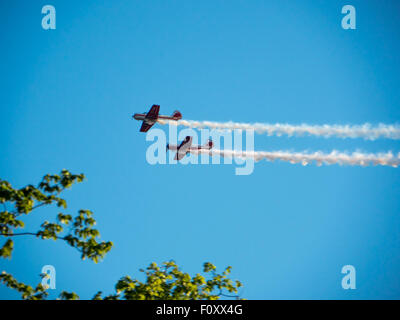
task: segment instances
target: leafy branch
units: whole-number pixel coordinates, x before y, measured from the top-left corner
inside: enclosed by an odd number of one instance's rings
[[[239,299],[238,290],[242,285],[240,281],[233,281],[227,277],[231,271],[231,267],[227,267],[221,274],[218,274],[214,265],[208,262],[203,264],[203,271],[206,275],[197,274],[192,277],[187,273],[181,271],[174,261],[163,262],[161,267],[153,262],[146,270],[140,269],[146,276],[145,283],[127,276],[120,279],[115,286],[116,290],[116,294],[103,297],[106,300],[118,300],[122,299],[131,300],[217,300],[222,296],[227,296],[223,292],[235,293],[237,295],[229,295],[229,297]],[[102,292],[98,292],[92,299],[98,300],[103,299],[101,296]],[[209,277],[208,281],[205,277]]]
[[[57,221],[52,223],[47,221],[43,222],[40,229],[36,232],[24,232],[16,233],[15,230],[24,228],[24,222],[18,218],[22,215],[27,215],[37,208],[54,204],[65,209],[67,208],[67,201],[59,196],[65,189],[70,188],[73,184],[82,182],[85,178],[83,174],[75,175],[66,170],[62,170],[60,175],[45,175],[37,187],[29,185],[19,189],[14,189],[9,182],[0,179],[0,201],[3,205],[5,210],[0,213],[0,236],[8,237],[25,236],[33,236],[45,240],[49,239],[58,240],[63,240],[69,245],[77,249],[81,254],[82,259],[88,258],[97,263],[112,247],[112,242],[97,242],[96,238],[100,236],[99,230],[94,229],[95,221],[90,210],[79,210],[78,214],[74,219],[70,214],[59,213],[57,216]],[[6,258],[11,257],[14,246],[13,240],[8,239],[0,250],[0,257]],[[62,236],[66,225],[72,226],[70,232]],[[15,209],[8,211],[6,203]]]
[[[22,217],[41,207],[55,205],[59,208],[67,209],[67,201],[59,196],[66,189],[70,188],[73,184],[82,182],[85,178],[83,174],[75,175],[64,169],[59,175],[46,175],[36,187],[29,185],[19,189],[13,188],[9,182],[0,179],[0,203],[4,210],[0,212],[0,237],[8,238],[0,249],[0,258],[11,258],[14,247],[13,237],[32,236],[44,240],[48,239],[65,241],[68,245],[81,252],[81,259],[89,259],[97,263],[108,253],[113,246],[112,242],[98,242],[97,239],[100,235],[99,231],[94,228],[96,222],[90,210],[79,210],[75,217],[61,212],[57,214],[55,222],[44,221],[37,232],[24,231],[25,226]],[[226,297],[239,299],[238,290],[243,285],[238,281],[233,281],[228,278],[232,267],[227,267],[221,274],[217,273],[214,265],[208,262],[203,265],[203,275],[199,274],[192,276],[181,271],[174,261],[165,262],[160,266],[153,262],[145,270],[140,269],[146,276],[144,283],[129,276],[122,277],[115,286],[116,293],[102,297],[102,291],[97,292],[93,300],[119,300],[123,299],[148,300],[215,300]],[[47,287],[42,284],[33,287],[20,282],[10,274],[3,271],[0,275],[0,282],[21,294],[22,299],[33,300],[42,300],[48,297]],[[58,298],[64,300],[76,300],[80,297],[74,292],[62,291]],[[43,273],[41,277],[47,277]],[[64,230],[69,227],[68,231]]]

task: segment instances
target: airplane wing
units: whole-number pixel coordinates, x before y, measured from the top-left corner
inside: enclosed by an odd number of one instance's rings
[[[193,139],[191,136],[187,136],[185,139],[178,148],[177,152],[175,156],[174,160],[178,160],[178,161],[184,158],[185,156],[189,151],[191,147]]]
[[[160,106],[158,105],[153,105],[150,110],[146,115],[147,118],[156,119],[158,118],[159,110],[160,110]]]
[[[187,153],[183,153],[178,151],[173,159],[178,161],[184,158],[186,154]]]
[[[140,132],[147,132],[153,125],[154,124],[149,124],[145,121],[144,120],[140,129]]]

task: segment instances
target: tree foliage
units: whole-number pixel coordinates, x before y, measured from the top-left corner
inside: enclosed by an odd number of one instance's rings
[[[24,216],[41,207],[54,205],[61,211],[67,210],[67,201],[61,197],[61,193],[75,183],[81,183],[85,178],[84,174],[75,175],[64,169],[59,175],[45,175],[42,180],[37,186],[29,185],[19,189],[13,188],[9,182],[0,179],[0,206],[4,207],[0,214],[0,236],[7,239],[0,248],[0,258],[7,258],[11,259],[14,248],[13,238],[19,236],[32,236],[44,240],[63,241],[81,253],[81,259],[89,259],[96,263],[103,259],[113,246],[112,242],[97,241],[101,234],[94,228],[96,222],[91,211],[80,209],[75,217],[64,212],[59,212],[54,222],[44,221],[38,231],[18,231],[26,227],[22,220]],[[221,274],[217,274],[215,265],[208,262],[204,264],[203,271],[205,275],[197,274],[192,277],[187,273],[182,272],[173,260],[159,266],[154,262],[145,270],[139,270],[145,274],[145,281],[141,282],[128,276],[122,277],[115,286],[116,293],[102,297],[101,290],[92,298],[96,300],[117,300],[124,299],[147,300],[169,300],[173,299],[186,300],[191,299],[200,300],[214,300],[224,297],[234,297],[238,298],[237,293],[242,284],[238,281],[232,281],[228,276],[232,267],[226,268]],[[46,299],[48,295],[47,288],[41,284],[33,287],[20,282],[4,270],[0,275],[0,282],[21,294],[22,299],[33,300]],[[62,291],[58,299],[73,300],[79,299],[78,294]]]
[[[238,289],[243,285],[238,281],[233,281],[227,277],[231,271],[231,267],[227,267],[221,274],[218,274],[214,265],[208,262],[204,263],[203,268],[205,275],[197,274],[192,277],[187,273],[181,271],[174,261],[163,262],[161,267],[153,262],[145,270],[141,269],[139,270],[145,274],[146,281],[142,282],[127,276],[120,279],[115,286],[116,294],[107,296],[103,299],[110,300],[120,299],[131,300],[217,300],[221,297],[231,297],[238,298]],[[93,299],[100,300],[102,292],[98,292]],[[227,291],[230,295],[223,293]]]
[[[100,234],[98,230],[93,228],[96,223],[92,216],[92,212],[88,210],[79,210],[78,215],[73,218],[71,215],[59,212],[55,222],[44,221],[41,226],[41,229],[35,232],[15,232],[19,229],[23,229],[25,225],[21,218],[38,208],[55,204],[60,209],[67,209],[67,201],[59,196],[65,189],[69,188],[75,183],[82,182],[85,178],[83,174],[75,175],[66,170],[62,170],[59,175],[45,175],[38,186],[28,185],[20,189],[13,188],[9,182],[0,179],[0,202],[3,206],[4,211],[0,212],[0,235],[9,238],[0,250],[0,256],[4,258],[11,257],[14,245],[12,237],[30,235],[45,240],[62,240],[72,247],[80,251],[82,259],[88,258],[97,263],[112,247],[112,242],[97,242],[96,238],[98,238]],[[65,232],[67,226],[71,227]]]

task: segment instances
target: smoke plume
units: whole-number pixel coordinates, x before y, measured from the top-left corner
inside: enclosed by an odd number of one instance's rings
[[[383,153],[363,153],[359,152],[347,153],[343,153],[335,150],[329,153],[324,153],[320,151],[311,153],[283,151],[246,151],[224,150],[216,150],[214,149],[208,150],[200,149],[192,152],[196,154],[208,154],[211,156],[216,156],[237,158],[246,159],[250,158],[256,161],[265,160],[270,161],[279,160],[289,162],[293,164],[300,163],[303,165],[314,163],[318,165],[324,164],[329,165],[334,164],[360,166],[378,165],[396,167],[400,164],[400,153],[394,156],[391,152]]]
[[[225,122],[198,121],[188,120],[170,121],[158,120],[161,123],[200,129],[204,128],[226,130],[242,129],[243,130],[251,129],[260,134],[266,134],[270,136],[274,135],[279,136],[283,135],[292,136],[304,136],[308,135],[324,137],[355,138],[362,138],[368,140],[373,140],[383,138],[396,140],[400,139],[400,125],[392,125],[380,124],[376,126],[367,123],[362,125],[309,125],[305,124],[295,125],[279,123],[273,124],[254,123],[254,124],[245,123]]]

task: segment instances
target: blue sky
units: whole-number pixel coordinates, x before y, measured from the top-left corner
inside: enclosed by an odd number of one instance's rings
[[[37,284],[42,266],[52,264],[57,270],[57,289],[50,292],[53,299],[62,290],[75,291],[83,298],[90,298],[99,290],[112,294],[114,285],[121,276],[140,277],[139,269],[151,263],[174,259],[187,273],[201,272],[203,262],[210,261],[221,270],[228,265],[233,266],[232,277],[243,281],[242,297],[252,299],[397,299],[400,295],[400,183],[400,169],[385,167],[300,166],[282,162],[259,162],[251,176],[235,176],[233,165],[149,165],[144,155],[150,143],[139,131],[139,123],[131,119],[132,113],[145,111],[153,104],[160,104],[163,115],[179,109],[185,119],[221,121],[327,124],[400,123],[399,3],[395,1],[186,1],[45,1],[2,1],[0,5],[0,38],[3,45],[0,54],[0,93],[1,109],[0,176],[17,187],[38,182],[45,173],[58,173],[63,167],[75,173],[84,173],[88,179],[65,193],[71,214],[82,208],[93,210],[103,239],[113,241],[115,246],[100,264],[80,260],[78,252],[62,243],[26,238],[16,239],[13,260],[0,260],[0,268],[31,284]],[[331,151],[400,151],[398,141],[380,140],[270,137],[255,135],[255,150]],[[47,4],[56,7],[57,29],[45,31],[41,27],[41,7]],[[357,270],[357,290],[342,290],[341,267],[352,264]],[[357,30],[343,30],[341,9],[347,3],[356,7]],[[25,220],[28,231],[36,230],[40,223],[58,213],[55,208],[35,212]],[[0,299],[18,298],[17,294],[0,285]]]

